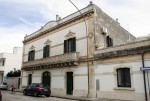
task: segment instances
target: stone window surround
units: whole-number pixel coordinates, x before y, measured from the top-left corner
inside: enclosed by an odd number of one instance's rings
[[[115,85],[114,90],[127,90],[134,91],[135,90],[133,82],[133,73],[132,66],[126,65],[121,65],[114,68],[114,73]],[[117,71],[116,70],[120,68],[129,68],[130,70],[131,86],[132,87],[118,87],[117,80]]]

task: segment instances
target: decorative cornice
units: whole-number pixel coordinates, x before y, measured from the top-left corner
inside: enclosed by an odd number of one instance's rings
[[[132,48],[121,50],[108,52],[97,54],[94,55],[95,59],[102,59],[109,58],[118,57],[132,55],[145,53],[150,52],[150,46],[148,45],[149,46],[144,46]]]
[[[72,61],[68,62],[59,63],[55,63],[47,64],[49,63],[45,64],[39,64],[37,65],[25,66],[20,69],[27,71],[36,70],[46,69],[59,68],[67,67],[78,66],[79,64],[79,63],[75,61]]]
[[[70,31],[69,32],[65,37],[67,39],[69,39],[75,37],[75,33],[74,33]]]
[[[52,41],[49,40],[49,39],[43,44],[46,45],[50,45]]]
[[[47,33],[52,32],[61,28],[64,26],[65,26],[74,22],[78,20],[81,20],[82,19],[91,17],[94,12],[92,9],[91,11],[89,11],[83,14],[73,18],[73,19],[68,20],[51,28],[42,32],[39,34],[34,36],[34,37],[27,39],[26,38],[23,42],[24,44],[32,40],[42,36],[46,34]]]
[[[30,48],[30,50],[34,50],[35,48],[36,47],[32,45]]]

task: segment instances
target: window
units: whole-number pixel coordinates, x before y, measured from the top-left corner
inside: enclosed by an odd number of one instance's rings
[[[120,68],[116,70],[117,72],[117,79],[118,87],[131,87],[131,81],[130,72],[130,68]]]
[[[64,40],[64,53],[66,53],[75,52],[76,50],[76,38],[74,37],[75,38],[71,38],[67,40]]]
[[[2,65],[3,67],[5,63],[5,60],[3,60]]]
[[[50,46],[49,45],[45,45],[47,46],[43,47],[43,58],[49,57],[50,51]]]
[[[113,39],[108,36],[106,37],[107,47],[109,47],[113,46]]]
[[[34,60],[35,56],[35,50],[31,50],[33,51],[29,51],[28,56],[28,61],[30,61]]]

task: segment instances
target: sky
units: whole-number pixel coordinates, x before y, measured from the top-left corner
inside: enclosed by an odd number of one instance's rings
[[[41,28],[41,26],[52,20],[55,20],[57,14],[62,18],[71,14],[77,11],[75,7],[68,1],[70,0],[0,0],[0,53],[5,52],[12,53],[13,51],[13,47],[23,47],[22,41],[23,41],[25,36],[31,34]],[[130,32],[136,37],[143,36],[150,34],[150,4],[150,0],[72,0],[73,3],[80,9],[86,7],[89,3],[91,1],[102,9],[103,11],[114,19],[116,19],[117,18],[120,25]]]

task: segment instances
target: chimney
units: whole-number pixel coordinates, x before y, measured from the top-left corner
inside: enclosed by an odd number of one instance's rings
[[[60,20],[62,18],[58,16],[60,15],[56,15],[56,21]]]

